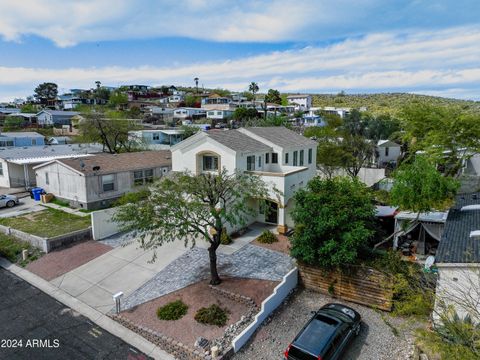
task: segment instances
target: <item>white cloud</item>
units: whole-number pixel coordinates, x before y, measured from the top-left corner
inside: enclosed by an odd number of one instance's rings
[[[299,41],[322,40],[402,28],[412,28],[420,26],[428,28],[440,28],[446,26],[457,26],[476,22],[480,6],[477,0],[444,0],[441,7],[426,1],[411,0],[399,1],[369,0],[358,1],[340,0],[335,1],[321,0],[244,0],[240,1],[224,0],[72,0],[0,0],[1,17],[0,24],[0,36],[7,40],[21,40],[23,35],[37,35],[51,40],[60,46],[71,46],[80,42],[164,37],[176,36],[207,40],[236,42],[241,41]]]
[[[418,32],[406,34],[381,33],[344,41],[327,47],[309,47],[301,49],[276,52],[234,60],[192,64],[187,66],[169,67],[144,66],[138,67],[118,67],[47,69],[12,67],[0,67],[0,98],[8,96],[8,89],[20,86],[30,93],[37,83],[54,80],[62,88],[92,87],[96,79],[107,85],[119,85],[129,83],[145,83],[154,85],[169,84],[191,84],[194,76],[198,76],[205,87],[225,87],[234,90],[245,90],[251,81],[257,81],[264,92],[270,87],[286,91],[334,92],[344,90],[348,92],[377,91],[400,91],[437,93],[466,98],[478,98],[480,78],[480,27],[462,27],[433,32]]]

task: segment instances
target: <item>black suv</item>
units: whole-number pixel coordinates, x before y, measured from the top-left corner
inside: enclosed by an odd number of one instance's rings
[[[317,311],[310,320],[298,334],[286,350],[284,354],[286,360],[333,360],[338,359],[348,343],[354,336],[359,334],[361,317],[359,313],[349,307],[340,304],[332,303],[324,306]]]

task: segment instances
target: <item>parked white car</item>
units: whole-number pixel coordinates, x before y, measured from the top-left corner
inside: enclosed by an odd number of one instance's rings
[[[14,206],[19,204],[19,201],[17,197],[13,195],[0,195],[0,207],[6,207],[10,208]]]

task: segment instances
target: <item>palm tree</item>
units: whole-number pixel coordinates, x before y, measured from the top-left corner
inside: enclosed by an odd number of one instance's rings
[[[95,81],[96,87],[98,90],[100,88],[101,84],[101,82],[99,81]]]
[[[199,79],[200,78],[196,77],[194,79],[196,87],[196,92],[198,95],[198,85]]]
[[[257,83],[255,82],[251,82],[249,86],[249,91],[252,93],[253,97],[253,101],[255,102],[255,94],[259,91],[259,87]]]

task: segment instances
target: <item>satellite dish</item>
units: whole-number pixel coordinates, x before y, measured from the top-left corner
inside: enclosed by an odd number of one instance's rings
[[[433,265],[435,261],[435,257],[433,256],[428,256],[426,259],[424,268],[427,270],[431,270],[430,269]]]

